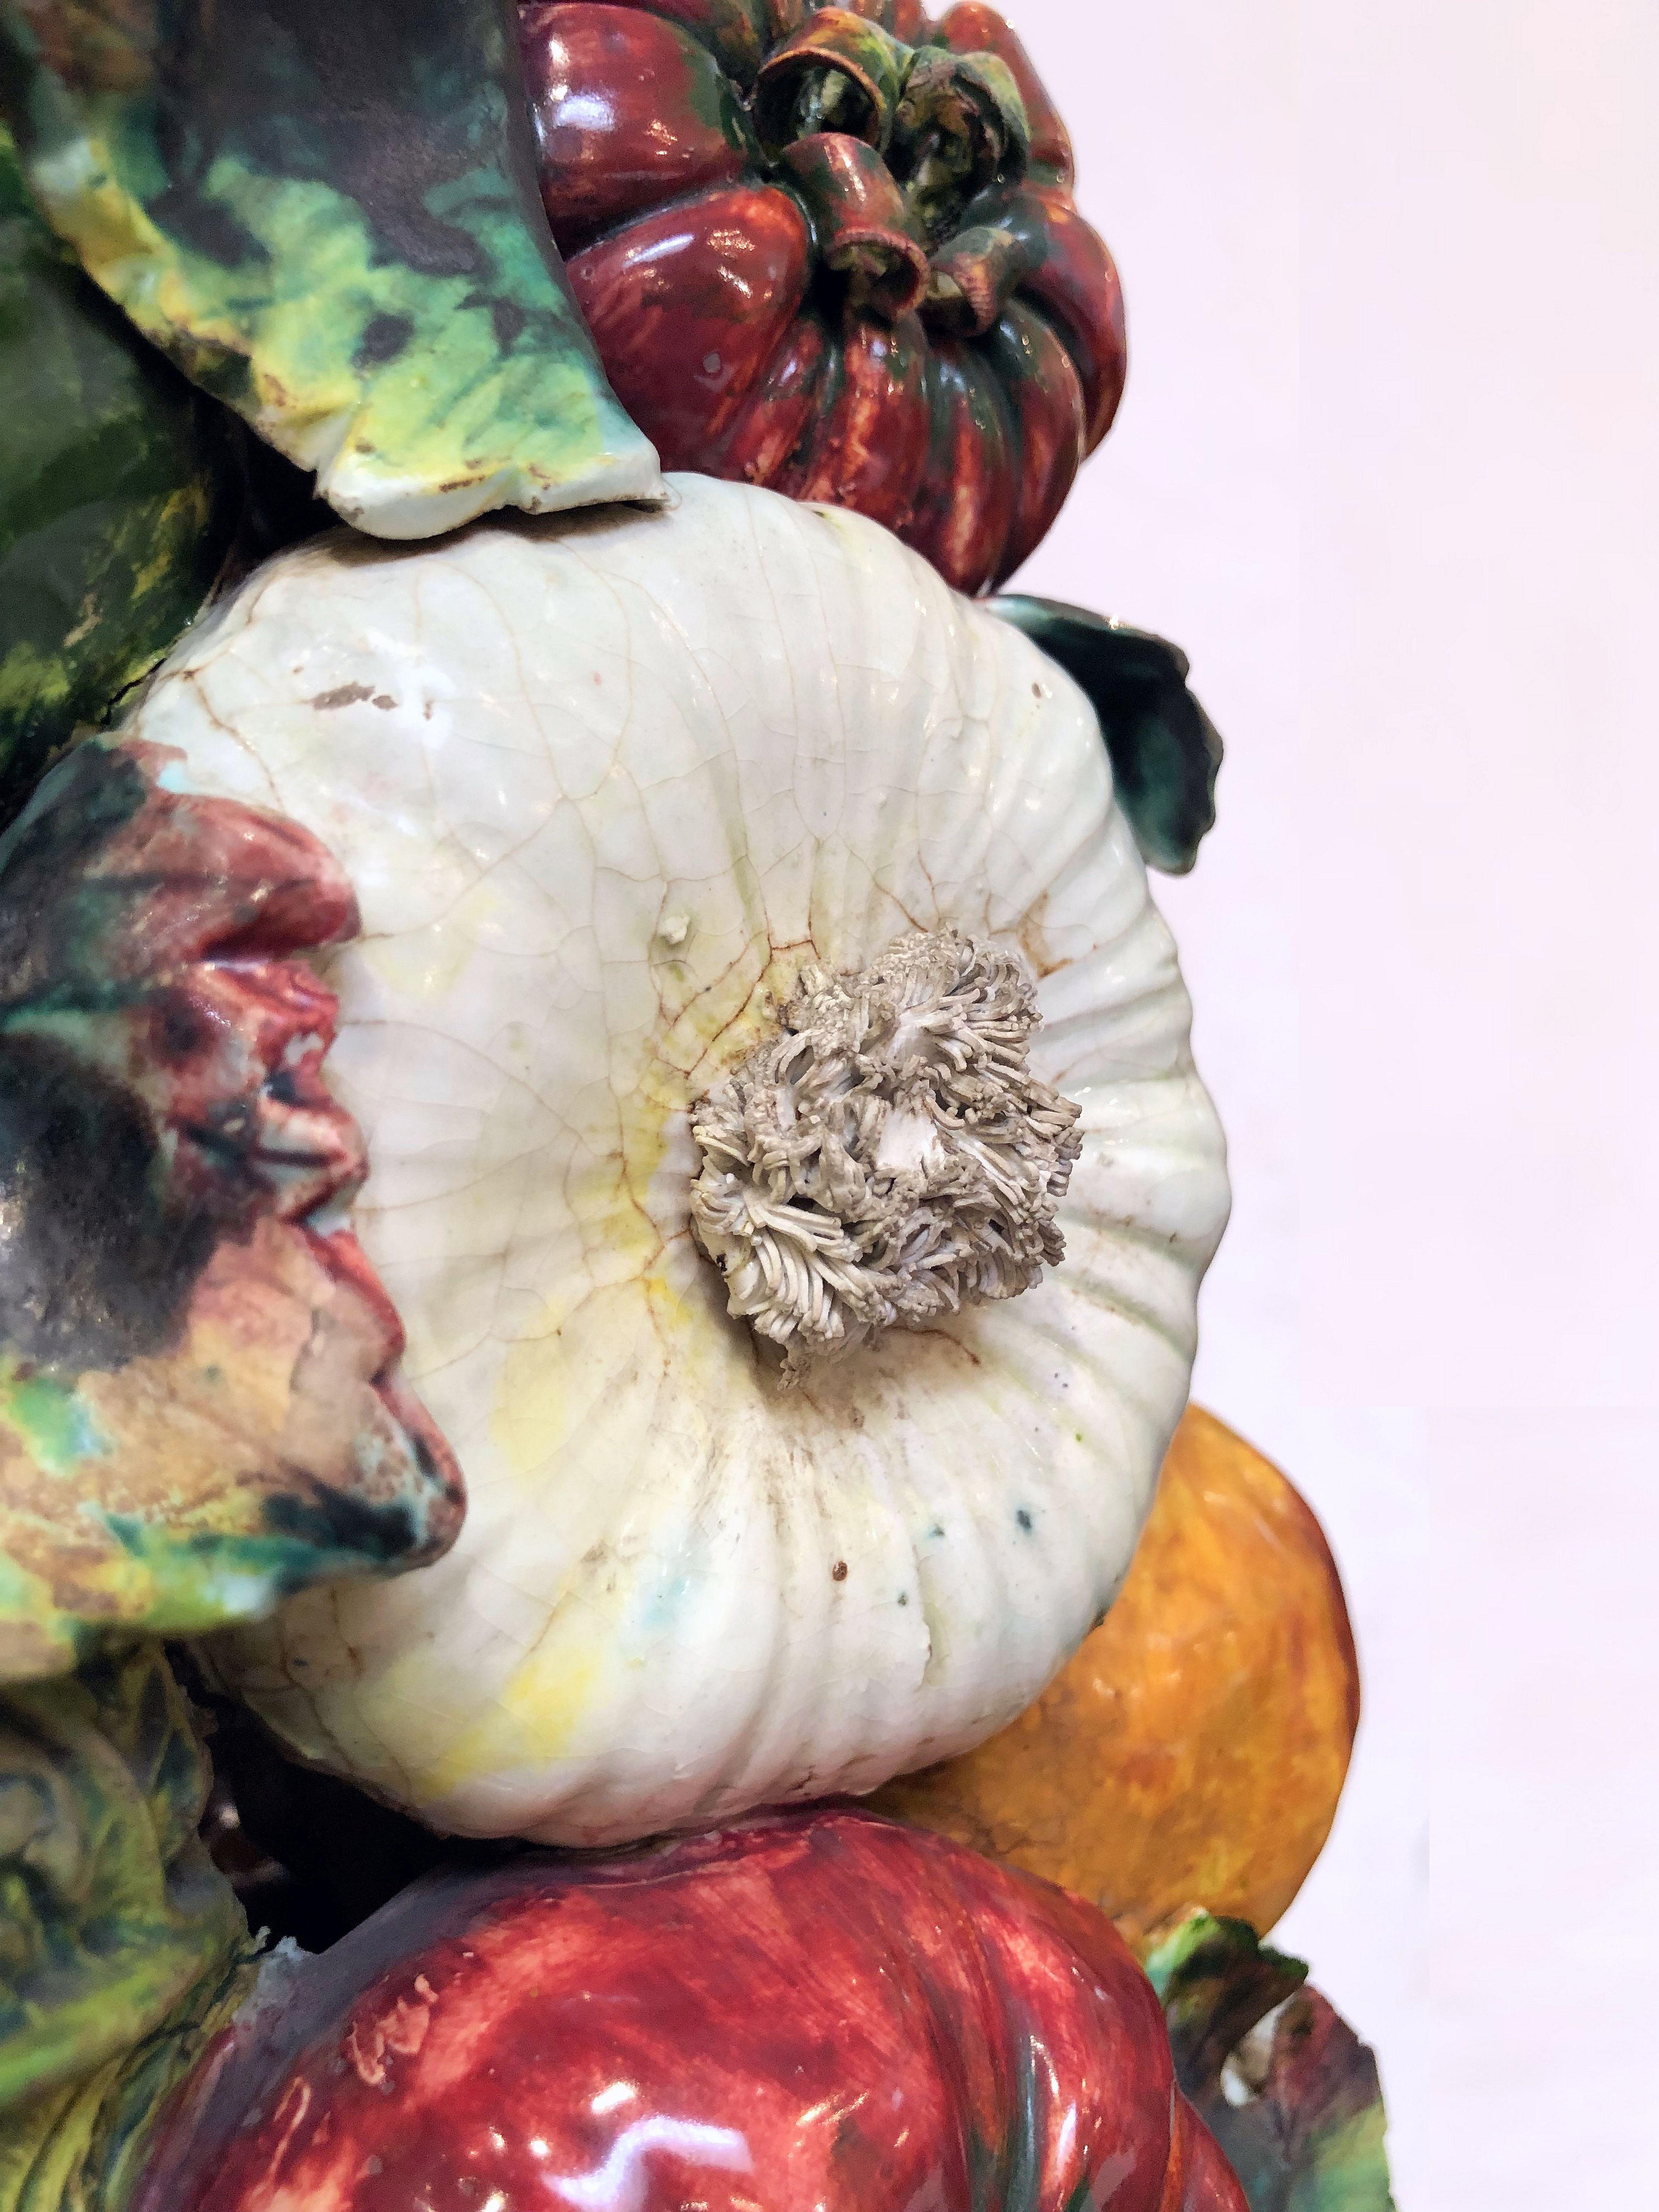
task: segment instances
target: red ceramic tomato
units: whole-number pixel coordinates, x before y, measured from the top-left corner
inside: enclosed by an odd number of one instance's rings
[[[1081,462],[1109,428],[1122,388],[1126,363],[1121,294],[1110,255],[1073,203],[1072,153],[1065,130],[1012,31],[991,7],[957,4],[933,26],[915,0],[863,0],[854,9],[792,0],[533,0],[520,17],[546,211],[615,389],[672,468],[699,470],[859,509],[895,530],[963,590],[975,592],[1015,569],[1049,528]]]
[[[1233,2173],[1177,2090],[1158,1999],[1106,1919],[1075,1899],[1007,1872],[945,1839],[835,1807],[782,1816],[603,1863],[537,1858],[424,1880],[295,1975],[289,1995],[222,2037],[169,2126],[131,2209],[137,2212],[1247,2212]]]

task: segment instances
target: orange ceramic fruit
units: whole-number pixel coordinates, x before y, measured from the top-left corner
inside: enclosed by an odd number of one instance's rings
[[[1323,1845],[1343,1784],[1359,1711],[1355,1652],[1338,1572],[1318,1522],[1285,1475],[1212,1415],[1194,1407],[1185,1415],[1164,1463],[1156,1501],[1123,1590],[1105,1620],[1036,1703],[1012,1726],[973,1753],[887,1785],[872,1802],[881,1810],[942,1832],[1097,1902],[1135,1943],[1176,1911],[1194,1905],[1266,1931],[1287,1908]]]

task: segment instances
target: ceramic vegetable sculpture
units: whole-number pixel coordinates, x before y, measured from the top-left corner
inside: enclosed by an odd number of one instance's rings
[[[1217,1424],[1188,1423],[1127,1596],[1117,1600],[1188,1393],[1197,1290],[1228,1207],[1221,1133],[1190,1058],[1188,1000],[1144,867],[1188,868],[1213,818],[1219,742],[1165,640],[1025,594],[976,604],[1042,537],[1122,390],[1123,311],[1110,257],[1076,208],[1066,135],[1018,40],[991,9],[900,1],[0,0],[0,2212],[1385,2212],[1380,2101],[1367,2054],[1233,1910],[1270,1920],[1318,1848],[1352,1736],[1356,1686],[1334,1567],[1292,1494]],[[1058,1872],[1122,1916],[1151,1979],[1099,1908],[994,1857]],[[845,1799],[913,1772],[899,1824]]]
[[[297,1599],[270,1630],[219,1647],[215,1663],[295,1748],[449,1830],[594,1844],[880,1780],[979,1740],[1024,1705],[1109,1604],[1127,1565],[1188,1377],[1194,1291],[1227,1208],[1220,1136],[1187,1049],[1188,1003],[1085,699],[1013,628],[972,607],[875,525],[701,477],[682,477],[672,511],[477,529],[426,552],[320,539],[256,577],[167,667],[129,727],[129,741],[176,746],[191,790],[289,816],[328,848],[355,887],[364,935],[327,962],[342,1016],[329,1076],[364,1133],[371,1170],[356,1224],[409,1333],[409,1372],[468,1477],[470,1511],[450,1559],[395,1589]]]
[[[1012,573],[1048,532],[1080,464],[1109,428],[1125,382],[1124,307],[1111,256],[1077,210],[1067,134],[1017,38],[993,8],[956,5],[933,24],[915,0],[870,0],[855,9],[784,0],[529,0],[520,22],[547,216],[614,386],[672,469],[696,469],[856,508],[891,527],[970,593]]]
[[[1182,1908],[1198,1906],[1267,1931],[1287,1908],[1324,1844],[1341,1790],[1358,1715],[1359,1679],[1341,1585],[1319,1523],[1279,1471],[1206,1412],[1187,1412],[1164,1466],[1155,1504],[1123,1590],[1103,1623],[1033,1705],[1011,1728],[961,1759],[889,1785],[878,1803],[1094,1899],[1138,1942]]]
[[[1245,2212],[1243,2194],[1177,2090],[1158,2001],[1107,1921],[1073,1899],[994,1869],[971,1852],[854,1812],[819,1809],[593,1865],[530,1859],[495,1874],[441,1876],[416,1886],[313,1965],[275,1975],[265,2009],[221,2039],[162,2141],[131,2212],[403,2212],[414,2203],[675,2212],[681,2209],[909,2212],[921,2206],[1052,2212],[1109,2201],[1115,2212]]]

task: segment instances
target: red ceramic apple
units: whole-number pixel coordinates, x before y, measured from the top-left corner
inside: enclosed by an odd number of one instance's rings
[[[854,9],[790,0],[532,0],[520,17],[546,212],[615,390],[672,468],[702,471],[858,509],[895,530],[968,592],[1007,576],[1051,525],[1082,460],[1109,428],[1122,389],[1126,361],[1121,294],[1110,254],[1076,209],[1068,137],[1016,36],[991,7],[957,4],[934,26],[915,0],[864,0]]]
[[[428,1876],[319,1959],[295,1967],[288,1990],[225,2033],[169,2118],[131,2212],[1247,2212],[1233,2173],[1176,2088],[1159,2001],[1109,1923],[1089,1906],[938,1838],[834,1807],[786,1815],[604,1862],[529,1857],[495,1869]]]

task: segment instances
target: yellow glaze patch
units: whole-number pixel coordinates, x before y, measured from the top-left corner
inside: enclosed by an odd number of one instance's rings
[[[592,1649],[590,1632],[583,1638],[574,1625],[556,1614],[544,1637],[506,1682],[498,1698],[444,1754],[415,1778],[422,1800],[434,1802],[486,1778],[556,1761],[567,1748],[583,1718],[601,1674],[601,1662]]]

